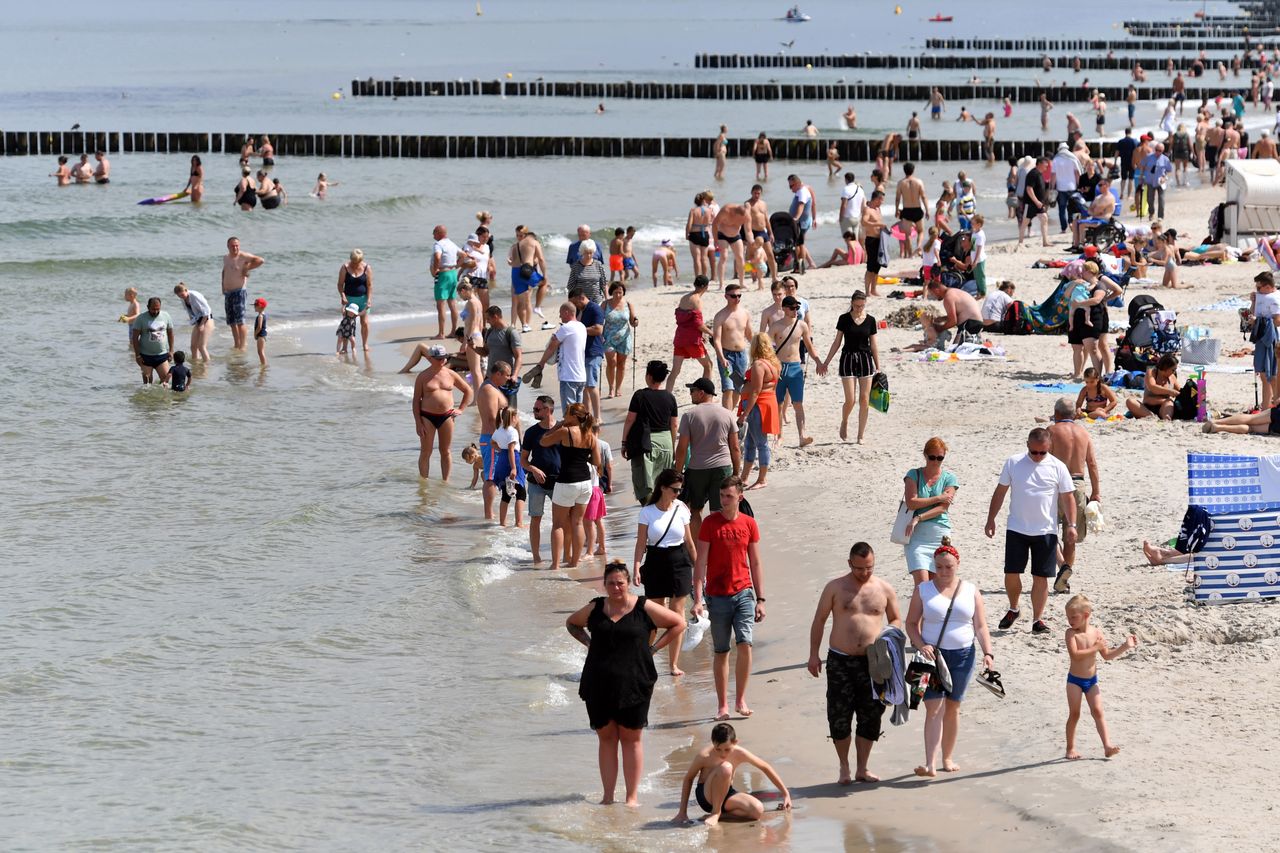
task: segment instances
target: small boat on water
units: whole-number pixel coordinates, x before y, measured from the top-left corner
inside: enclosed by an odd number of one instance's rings
[[[788,9],[782,20],[793,23],[806,22],[811,20],[810,16],[801,12],[798,6],[794,6]]]
[[[949,15],[945,16],[940,14],[935,14],[935,15],[927,19],[930,22],[952,22],[954,17]]]

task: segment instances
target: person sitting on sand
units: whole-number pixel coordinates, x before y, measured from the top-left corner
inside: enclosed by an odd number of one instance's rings
[[[1130,396],[1125,402],[1128,410],[1134,418],[1142,418],[1154,416],[1167,421],[1173,418],[1174,402],[1180,391],[1177,375],[1178,360],[1174,355],[1166,353],[1160,357],[1155,366],[1147,370],[1144,391],[1141,400]]]
[[[845,248],[833,250],[830,259],[818,268],[824,269],[834,266],[846,265],[850,266],[859,265],[865,262],[865,253],[861,245],[856,238],[856,233],[850,229],[842,233]]]
[[[1165,234],[1156,234],[1153,239],[1154,249],[1148,253],[1148,261],[1160,264],[1163,268],[1161,286],[1173,289],[1180,289],[1178,269],[1180,263],[1179,254],[1173,239]]]
[[[711,731],[711,744],[698,752],[684,778],[679,810],[673,822],[679,824],[689,823],[687,808],[691,788],[696,777],[695,798],[703,810],[709,813],[703,824],[713,827],[724,817],[747,821],[758,821],[764,816],[764,806],[755,796],[737,791],[732,784],[737,767],[743,763],[758,768],[783,795],[778,810],[789,810],[792,806],[790,792],[772,766],[739,745],[735,729],[728,723],[719,723]]]
[[[1084,387],[1080,391],[1075,402],[1076,416],[1082,418],[1105,419],[1110,417],[1118,402],[1118,398],[1112,389],[1100,380],[1097,370],[1093,366],[1085,369],[1083,376]]]
[[[1104,660],[1111,661],[1137,646],[1137,638],[1132,633],[1117,647],[1109,648],[1100,630],[1088,624],[1092,613],[1092,603],[1083,595],[1075,595],[1068,602],[1065,609],[1069,627],[1064,637],[1071,663],[1067,677],[1067,697],[1069,713],[1066,725],[1066,759],[1077,760],[1083,756],[1075,749],[1075,732],[1080,714],[1081,697],[1086,700],[1102,743],[1105,756],[1109,758],[1119,753],[1121,748],[1111,742],[1104,717],[1097,672],[1097,658],[1100,654]]]
[[[881,733],[881,721],[885,708],[873,692],[867,650],[879,637],[886,624],[901,630],[902,620],[895,590],[888,582],[874,576],[875,554],[868,542],[857,542],[851,548],[848,559],[848,573],[828,582],[821,593],[810,631],[809,673],[816,678],[821,676],[822,660],[819,654],[823,630],[830,617],[832,623],[827,656],[827,715],[830,735],[839,761],[838,785],[880,781],[867,767],[870,752]],[[851,775],[849,763],[850,742],[856,743],[856,771]],[[852,724],[856,715],[856,738]]]

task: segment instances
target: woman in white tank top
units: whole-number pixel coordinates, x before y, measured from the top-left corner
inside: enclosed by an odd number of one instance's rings
[[[924,657],[933,660],[940,656],[946,664],[952,680],[952,690],[947,694],[932,682],[924,695],[926,718],[924,730],[925,763],[915,768],[916,775],[926,777],[936,776],[935,762],[940,746],[942,750],[942,771],[954,771],[959,769],[952,759],[958,732],[959,709],[976,663],[974,643],[976,637],[983,651],[983,669],[989,669],[994,661],[982,596],[973,583],[962,581],[958,575],[959,553],[944,536],[942,544],[934,553],[934,579],[917,585],[913,593],[906,619],[906,631],[912,643]]]

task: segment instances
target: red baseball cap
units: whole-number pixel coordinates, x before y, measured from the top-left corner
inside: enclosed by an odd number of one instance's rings
[[[1098,249],[1096,245],[1089,245],[1084,248],[1083,254],[1087,257],[1092,258],[1098,256]]]
[[[260,307],[264,308],[267,307],[268,303],[266,299],[260,297],[255,300],[254,305],[256,307]]]

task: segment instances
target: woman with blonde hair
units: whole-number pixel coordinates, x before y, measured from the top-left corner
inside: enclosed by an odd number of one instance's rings
[[[752,338],[750,350],[751,362],[742,394],[737,421],[740,431],[746,426],[746,436],[742,477],[744,483],[749,479],[752,467],[758,463],[759,469],[756,481],[745,488],[751,490],[765,487],[770,460],[768,436],[781,436],[781,421],[775,387],[782,367],[767,333],[759,332]]]
[[[337,282],[337,288],[340,299],[340,314],[344,314],[347,304],[357,305],[364,351],[368,352],[370,348],[368,340],[369,332],[368,310],[371,303],[373,280],[371,267],[365,262],[363,250],[356,248],[351,251],[348,261],[341,266]]]
[[[929,580],[934,568],[934,552],[951,532],[949,513],[958,485],[956,476],[942,467],[948,448],[943,439],[935,436],[928,439],[923,450],[926,464],[908,471],[904,478],[904,504],[914,513],[905,530],[910,539],[904,548],[907,567],[916,587]]]
[[[561,467],[552,495],[553,527],[563,530],[566,555],[565,568],[574,568],[578,565],[583,549],[585,537],[583,522],[587,506],[592,496],[591,465],[599,469],[601,463],[599,445],[592,431],[594,420],[588,408],[583,403],[572,403],[561,420],[540,438],[542,447],[558,447],[561,461]]]

